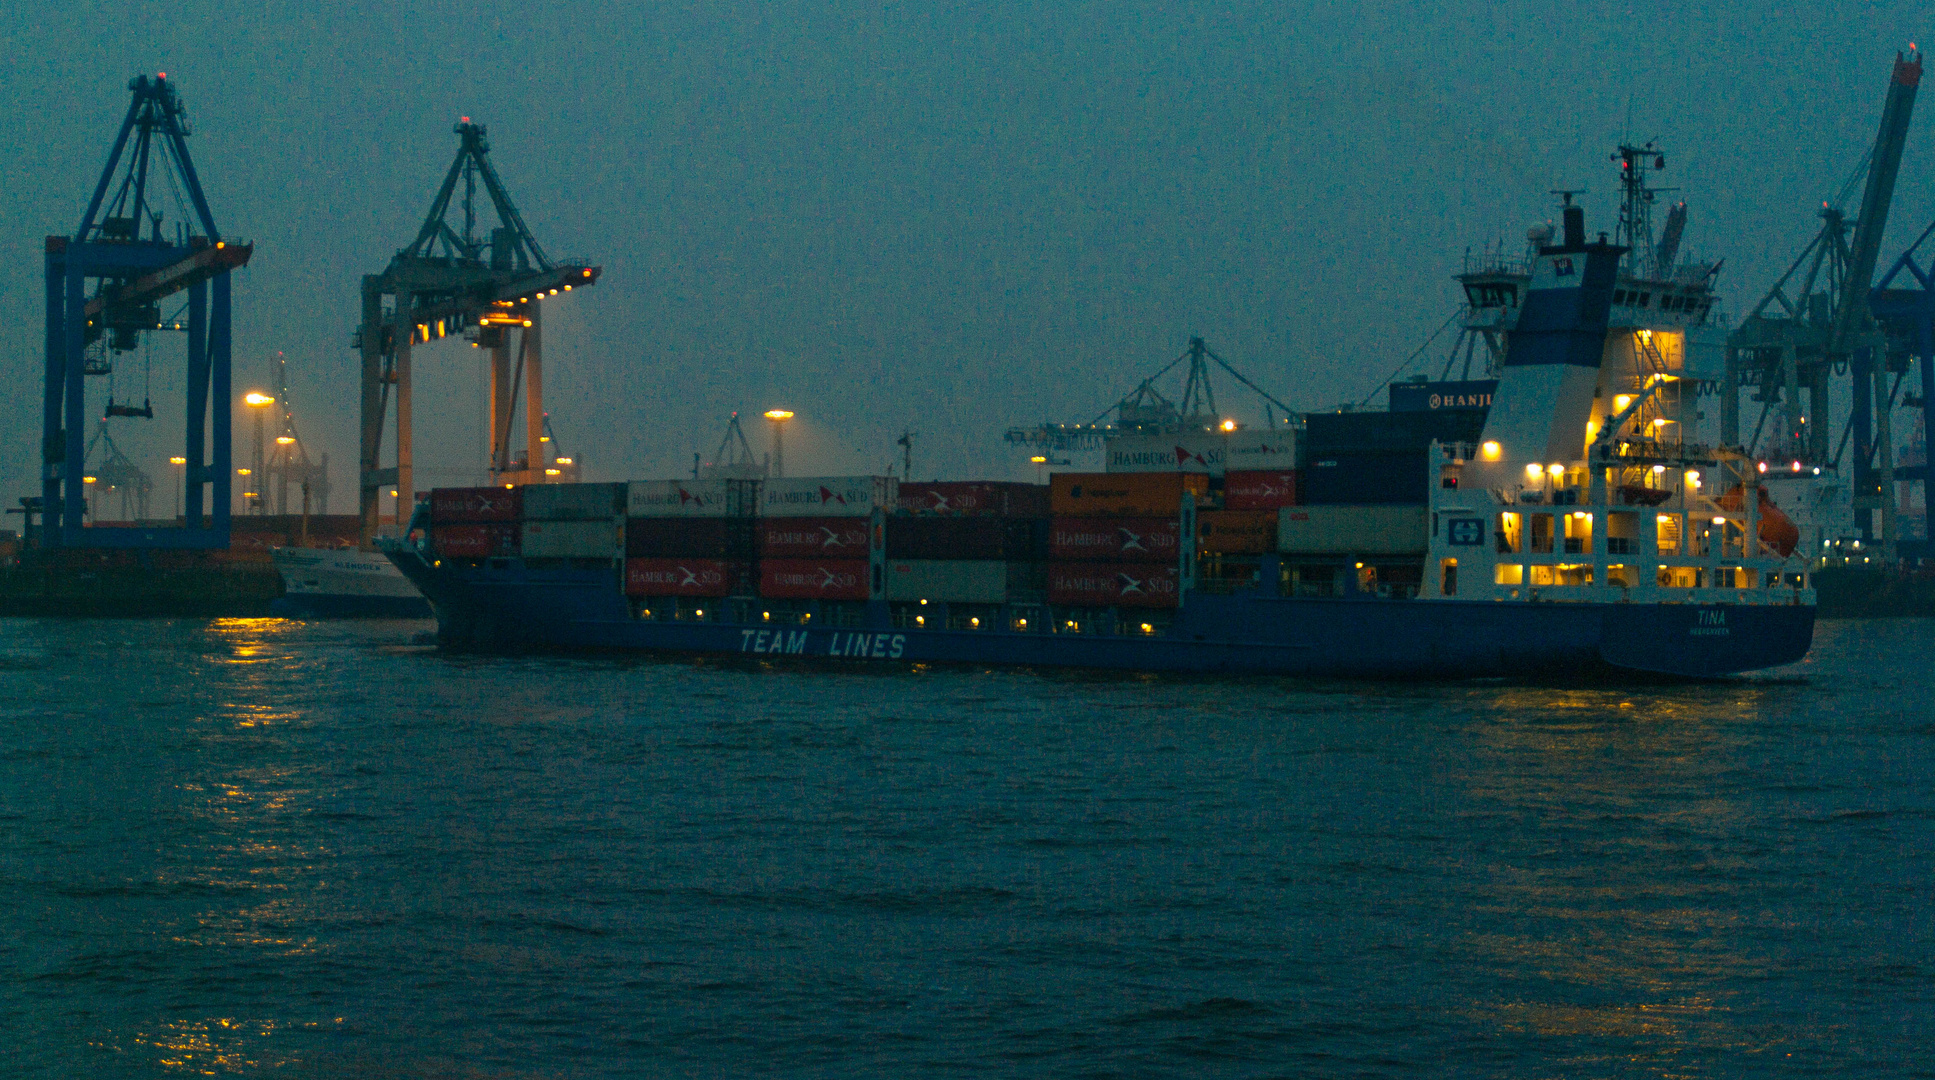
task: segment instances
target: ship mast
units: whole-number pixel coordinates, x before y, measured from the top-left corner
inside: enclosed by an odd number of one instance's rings
[[[1624,271],[1631,277],[1660,281],[1670,274],[1672,267],[1660,265],[1661,250],[1655,248],[1652,237],[1651,208],[1660,193],[1677,190],[1673,188],[1649,187],[1646,182],[1647,167],[1657,171],[1665,169],[1666,159],[1653,140],[1642,145],[1620,144],[1610,159],[1620,163],[1621,202],[1616,243],[1628,249]]]

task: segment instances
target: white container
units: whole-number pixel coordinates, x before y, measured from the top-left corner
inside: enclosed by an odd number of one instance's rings
[[[1426,507],[1416,506],[1373,506],[1325,505],[1282,508],[1279,512],[1278,551],[1288,554],[1384,555],[1415,555],[1424,553],[1428,545]]]
[[[887,562],[885,569],[885,593],[888,600],[972,603],[1004,603],[1007,599],[1008,563],[1000,561],[951,560],[903,560]]]
[[[1161,472],[1182,472],[1218,475],[1224,472],[1227,453],[1227,437],[1205,431],[1174,434],[1121,436],[1108,441],[1105,450],[1105,470],[1110,473]]]
[[[531,484],[523,487],[523,516],[526,521],[608,520],[623,513],[626,485],[610,483],[583,483],[579,484]]]
[[[526,521],[522,527],[522,555],[526,558],[592,558],[607,559],[622,556],[624,549],[622,520],[609,514],[601,520]]]
[[[749,497],[754,490],[752,482],[736,480],[696,480],[634,481],[628,485],[626,514],[632,517],[712,517],[749,515],[756,504]]]
[[[846,477],[812,477],[767,479],[761,486],[759,502],[761,515],[775,517],[833,517],[870,516],[877,507],[891,513],[897,497],[897,481],[895,477],[850,476]]]
[[[1181,472],[1222,475],[1228,470],[1293,469],[1296,459],[1296,438],[1293,430],[1244,429],[1229,433],[1193,432],[1179,434],[1122,436],[1109,440],[1105,449],[1107,473],[1147,472]]]
[[[1245,429],[1229,434],[1226,459],[1226,468],[1235,471],[1288,470],[1296,466],[1297,436],[1293,429],[1282,428],[1277,430],[1259,429]]]

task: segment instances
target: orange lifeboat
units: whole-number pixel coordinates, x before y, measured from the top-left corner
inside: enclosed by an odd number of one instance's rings
[[[1783,557],[1791,555],[1798,546],[1800,539],[1799,529],[1773,502],[1765,486],[1755,485],[1758,496],[1759,537],[1762,542],[1771,547]],[[1724,510],[1737,513],[1743,505],[1743,488],[1737,486],[1719,499],[1717,504]]]

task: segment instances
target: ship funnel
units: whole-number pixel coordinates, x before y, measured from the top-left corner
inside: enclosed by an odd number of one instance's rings
[[[1584,210],[1578,206],[1566,205],[1563,212],[1564,236],[1564,246],[1570,248],[1582,248],[1585,244]]]

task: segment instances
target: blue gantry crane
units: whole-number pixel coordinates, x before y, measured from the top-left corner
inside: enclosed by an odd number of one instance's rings
[[[248,263],[254,245],[225,241],[215,224],[188,150],[186,113],[174,88],[162,74],[137,76],[129,84],[132,100],[83,218],[72,236],[49,236],[45,243],[46,321],[41,543],[44,547],[225,548],[229,541],[231,291],[229,273]],[[141,334],[185,331],[187,338],[187,397],[182,456],[186,457],[184,514],[180,528],[84,527],[88,377],[111,372],[114,355],[139,349]],[[172,192],[187,218],[165,227],[160,195]],[[153,417],[152,402],[116,406],[110,400],[106,415]],[[161,302],[186,293],[182,312],[163,318]]]

